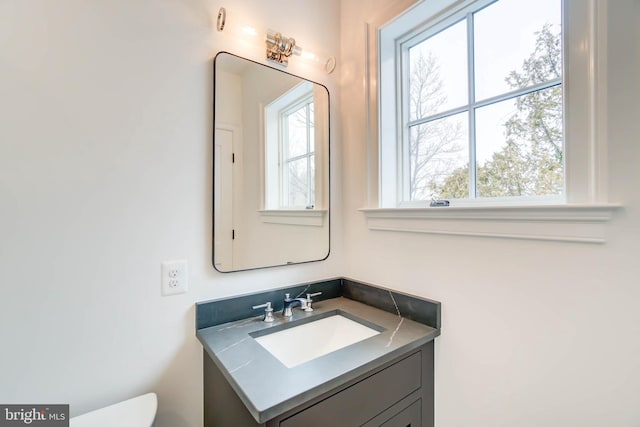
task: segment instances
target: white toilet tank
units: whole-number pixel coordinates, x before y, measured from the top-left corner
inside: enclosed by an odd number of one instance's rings
[[[157,407],[157,397],[155,393],[149,393],[99,409],[84,414],[70,419],[70,427],[151,427],[155,418]]]

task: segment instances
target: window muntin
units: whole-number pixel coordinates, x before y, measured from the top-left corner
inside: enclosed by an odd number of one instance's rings
[[[425,201],[434,197],[472,200],[480,198],[541,199],[555,200],[564,196],[564,153],[562,129],[562,56],[560,38],[561,0],[530,1],[499,0],[491,2],[475,2],[468,7],[398,40],[397,61],[401,64],[398,94],[405,95],[397,101],[402,107],[400,134],[401,139],[399,205]],[[509,52],[495,56],[502,46],[513,47]],[[494,76],[506,69],[512,69],[499,80]],[[537,33],[529,29],[534,25],[541,25]],[[518,18],[534,24],[518,23]],[[540,8],[547,8],[541,15]]]

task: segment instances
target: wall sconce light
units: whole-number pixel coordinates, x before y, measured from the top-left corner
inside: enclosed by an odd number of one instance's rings
[[[294,54],[299,56],[302,52],[302,48],[296,45],[295,39],[284,36],[281,33],[270,30],[267,32],[266,43],[266,54],[267,60],[274,62],[286,67],[288,64],[288,60],[291,55]]]
[[[324,71],[328,74],[332,73],[335,69],[337,62],[335,56],[323,54],[316,54],[297,45],[294,38],[285,36],[279,32],[272,30],[267,30],[265,39],[266,47],[266,60],[287,68],[289,58],[293,55],[299,56],[304,60],[323,67]],[[227,25],[227,17],[225,8],[221,6],[217,18],[217,31],[222,32]],[[245,26],[240,28],[240,34],[254,36],[258,34],[258,31],[251,27]]]

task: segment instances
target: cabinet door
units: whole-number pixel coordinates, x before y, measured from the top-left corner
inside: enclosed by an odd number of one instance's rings
[[[417,400],[408,407],[387,421],[380,425],[380,427],[422,427],[422,413],[421,400]]]

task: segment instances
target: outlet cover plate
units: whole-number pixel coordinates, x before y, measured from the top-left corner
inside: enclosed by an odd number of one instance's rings
[[[186,293],[188,289],[188,265],[187,260],[173,260],[171,261],[165,261],[161,263],[161,272],[162,296],[172,295]]]

